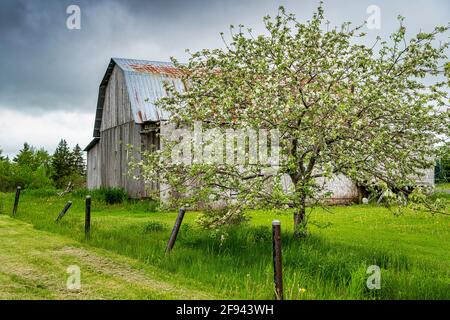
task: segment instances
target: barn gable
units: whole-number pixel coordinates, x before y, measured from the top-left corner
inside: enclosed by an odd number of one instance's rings
[[[104,77],[100,85],[97,106],[93,137],[99,137],[102,126],[105,102],[108,98],[111,100],[125,98],[120,96],[114,97],[108,97],[106,94],[107,88],[111,81],[119,82],[124,80],[126,92],[115,92],[119,95],[124,93],[129,102],[130,111],[130,115],[136,124],[142,124],[145,122],[157,122],[168,119],[169,114],[155,106],[156,101],[166,95],[164,84],[165,81],[171,82],[177,90],[183,91],[185,87],[179,77],[181,73],[169,62],[163,62],[118,58],[112,58],[107,69]],[[114,111],[119,115],[129,110],[120,110],[120,105],[115,105],[118,109]]]

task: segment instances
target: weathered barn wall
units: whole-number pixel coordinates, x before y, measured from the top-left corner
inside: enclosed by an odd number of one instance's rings
[[[101,165],[100,148],[98,143],[88,151],[87,158],[87,186],[90,190],[102,187],[101,186]]]
[[[160,139],[158,134],[159,130],[159,124],[148,124],[142,126],[141,133],[141,151],[155,151],[160,149]],[[146,193],[149,190],[157,191],[161,189],[159,183],[152,181],[145,184]]]
[[[435,185],[434,168],[428,168],[430,169],[423,170],[423,176],[416,178],[417,182],[422,185],[430,186],[434,186]]]
[[[133,121],[133,118],[131,110],[131,105],[124,75],[124,72],[117,66],[115,66],[109,80],[105,94],[105,98],[103,107],[103,111],[100,131],[103,131]]]
[[[324,185],[325,192],[331,192],[331,194],[328,198],[328,202],[335,204],[344,203],[349,203],[357,201],[359,197],[359,192],[357,187],[354,182],[344,175],[340,174],[333,177],[329,179],[318,179],[317,181],[320,185]]]
[[[143,183],[134,179],[128,175],[129,168],[128,164],[131,159],[130,153],[133,152],[128,149],[128,144],[138,148],[140,147],[140,135],[138,126],[133,121],[102,131],[101,132],[101,137],[99,142],[102,162],[101,179],[103,187],[120,187],[126,190],[131,197],[137,198],[144,197],[145,193]]]
[[[358,200],[359,196],[359,191],[356,185],[348,178],[344,175],[341,174],[329,179],[320,178],[315,181],[324,188],[324,193],[331,192],[331,194],[327,198],[327,202],[334,204],[341,204],[354,202]],[[292,189],[292,179],[287,175],[283,175],[283,189],[287,192]]]

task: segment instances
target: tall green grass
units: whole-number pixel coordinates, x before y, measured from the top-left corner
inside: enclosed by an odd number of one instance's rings
[[[155,212],[154,204],[144,201],[126,201],[122,204],[108,205],[100,199],[94,198],[92,205],[92,220],[90,245],[107,249],[114,252],[137,259],[190,281],[214,288],[214,294],[224,298],[273,299],[273,277],[271,231],[271,221],[278,218],[282,223],[282,236],[285,295],[287,299],[449,299],[450,242],[449,217],[410,212],[402,216],[394,216],[386,209],[374,206],[335,207],[331,213],[317,209],[312,216],[311,237],[300,241],[293,240],[291,212],[276,213],[268,211],[250,212],[251,222],[243,225],[230,227],[225,234],[203,230],[196,224],[197,212],[187,212],[173,251],[165,257],[164,250],[176,216],[176,212]],[[36,228],[65,235],[85,243],[83,234],[84,200],[83,195],[59,197],[53,196],[43,197],[24,192],[21,198],[17,218],[32,223]],[[366,288],[367,268],[371,265],[378,265],[381,270],[381,290],[370,290]],[[65,202],[70,199],[74,202],[72,207],[60,223],[53,222]],[[7,194],[5,208],[12,208],[13,194]],[[317,227],[329,222],[328,228]]]

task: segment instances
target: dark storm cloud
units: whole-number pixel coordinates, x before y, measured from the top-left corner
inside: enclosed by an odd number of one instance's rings
[[[197,49],[222,46],[218,33],[227,30],[228,25],[243,23],[262,33],[261,17],[268,13],[275,14],[278,5],[283,4],[301,18],[308,18],[318,1],[288,1],[282,2],[268,1],[148,1],[130,0],[126,1],[112,0],[93,1],[57,0],[50,1],[22,0],[1,0],[0,5],[0,108],[7,108],[34,113],[40,113],[51,110],[94,111],[98,85],[109,60],[113,56],[119,56],[159,60],[168,60],[171,55],[183,59],[185,48]],[[421,25],[425,27],[448,20],[449,5],[447,1],[400,1],[393,3],[386,1],[341,1],[325,2],[326,14],[336,24],[346,20],[361,22],[367,17],[365,10],[369,4],[378,4],[382,10],[383,28],[378,32],[383,34],[393,30],[396,13],[402,13],[408,17],[408,24],[416,29]],[[66,25],[66,7],[72,4],[80,5],[82,13],[81,30],[67,30]]]
[[[315,0],[274,1],[270,0],[187,0],[181,1],[93,0],[0,0],[0,149],[10,156],[15,155],[24,141],[51,151],[61,138],[66,138],[71,145],[78,143],[85,146],[91,140],[98,86],[111,57],[137,58],[155,60],[168,60],[171,55],[185,61],[185,48],[196,50],[223,46],[219,32],[228,30],[230,24],[237,25],[241,23],[252,28],[255,34],[263,33],[262,17],[267,14],[275,15],[280,3],[301,20],[309,18],[319,2]],[[403,0],[399,1],[383,0],[325,0],[325,14],[334,26],[348,20],[358,24],[367,18],[366,8],[370,5],[378,5],[381,10],[381,30],[368,30],[369,42],[379,35],[385,37],[397,27],[396,16],[401,14],[407,17],[406,24],[411,31],[430,30],[435,24],[446,24],[449,20],[450,4],[449,0]],[[67,30],[66,25],[66,9],[71,3],[81,7],[81,30]]]
[[[94,110],[97,87],[109,60],[113,56],[168,60],[171,55],[183,56],[185,48],[201,48],[201,43],[209,45],[208,38],[218,38],[217,34],[228,24],[219,22],[225,19],[225,4],[202,1],[197,2],[181,1],[56,1],[15,0],[0,2],[0,41],[1,45],[0,60],[2,71],[0,75],[0,107],[36,113],[51,110],[63,109],[68,110]],[[66,7],[75,3],[81,7],[81,30],[67,30],[66,25]]]
[[[62,1],[2,1],[0,5],[2,29],[0,35],[1,50],[0,55],[1,66],[0,81],[0,105],[15,109],[37,109],[63,108],[66,102],[68,107],[78,99],[73,99],[77,92],[79,96],[85,95],[85,91],[74,88],[74,84],[70,79],[76,75],[76,68],[68,66],[71,59],[70,48],[75,49],[68,34],[65,29],[65,8]]]

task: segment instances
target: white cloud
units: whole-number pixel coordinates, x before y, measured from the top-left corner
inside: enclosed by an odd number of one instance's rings
[[[42,147],[52,153],[61,139],[65,139],[72,148],[78,143],[83,148],[89,143],[92,138],[94,115],[90,113],[73,112],[65,111],[46,112],[39,115],[7,109],[0,108],[0,148],[3,152],[11,157],[15,155],[22,147],[25,141],[38,148]]]

